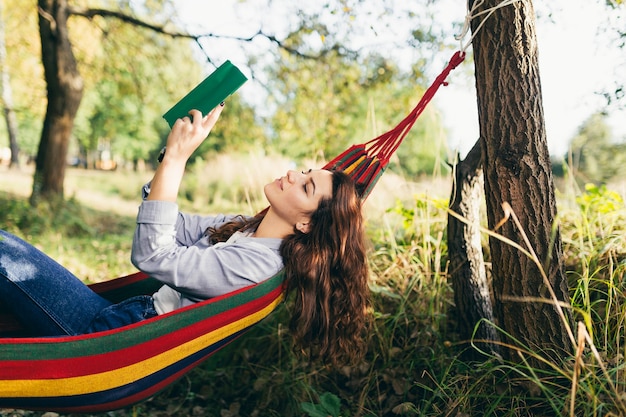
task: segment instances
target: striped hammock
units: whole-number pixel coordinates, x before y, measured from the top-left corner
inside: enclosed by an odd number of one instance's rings
[[[0,339],[0,408],[16,408],[36,410],[52,410],[76,413],[98,412],[122,408],[150,397],[177,379],[271,313],[282,300],[282,273],[262,283],[137,323],[117,329],[88,335],[47,338],[14,338]],[[131,275],[91,286],[95,291],[114,301],[141,294],[152,294],[161,284],[141,273]]]
[[[14,337],[19,328],[9,315],[0,311],[0,334],[14,336],[0,338],[0,408],[13,408],[80,413],[102,412],[126,407],[146,399],[160,391],[267,316],[280,304],[283,298],[283,275],[280,273],[268,280],[242,289],[122,328],[86,335],[49,338]],[[353,146],[327,164],[324,168],[341,170],[349,174],[357,183],[362,199],[367,197],[387,166],[391,157],[439,87],[444,84],[448,73],[463,61],[464,54],[456,52],[444,70],[429,88],[413,111],[392,130],[366,143]],[[97,292],[114,303],[138,294],[152,294],[161,284],[141,273],[137,273],[90,286]]]

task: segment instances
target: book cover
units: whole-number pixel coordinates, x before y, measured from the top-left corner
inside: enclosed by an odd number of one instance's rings
[[[227,60],[197,86],[193,89],[169,110],[163,116],[171,128],[177,119],[187,116],[190,110],[195,109],[200,110],[204,116],[223,101],[245,83],[247,79],[236,66]]]

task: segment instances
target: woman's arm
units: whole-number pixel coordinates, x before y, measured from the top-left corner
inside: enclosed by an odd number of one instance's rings
[[[176,202],[186,163],[193,153],[206,138],[218,119],[223,107],[223,103],[203,117],[199,110],[190,110],[190,117],[185,117],[176,121],[171,130],[166,143],[166,152],[161,163],[158,167],[152,180],[150,193],[146,200],[155,200]]]
[[[178,246],[187,246],[193,244],[200,236],[201,231],[196,238],[188,238],[186,229],[181,231],[184,241],[177,241],[177,220],[180,216],[176,202],[178,192],[187,161],[191,155],[208,135],[218,119],[223,107],[221,104],[204,117],[196,110],[190,110],[190,117],[185,117],[176,121],[172,127],[166,143],[167,151],[156,171],[152,180],[144,189],[144,200],[139,210],[131,255],[131,259],[137,258],[141,259],[149,255],[149,251],[167,244]],[[184,222],[180,228],[186,228]]]
[[[190,246],[182,246],[177,243],[175,237],[174,224],[178,215],[176,205],[170,202],[146,201],[140,208],[131,257],[132,263],[140,270],[170,286],[193,297],[204,298],[213,297],[267,278],[275,274],[282,266],[282,258],[279,253],[280,239],[269,239],[261,240],[244,236],[234,243],[211,246],[206,238],[200,239]]]

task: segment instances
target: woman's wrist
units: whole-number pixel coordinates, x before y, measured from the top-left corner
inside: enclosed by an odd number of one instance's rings
[[[181,161],[171,158],[166,155],[157,169],[151,184],[151,190],[147,199],[149,200],[176,201],[180,185],[185,169],[186,161]]]

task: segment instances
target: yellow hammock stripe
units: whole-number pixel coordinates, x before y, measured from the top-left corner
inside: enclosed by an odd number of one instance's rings
[[[343,170],[346,174],[350,174],[356,167],[358,167],[365,158],[365,156],[361,156],[361,157]]]
[[[88,394],[115,388],[134,382],[183,359],[259,321],[270,314],[282,300],[282,294],[268,306],[259,311],[190,341],[170,350],[140,362],[121,368],[96,374],[76,377],[54,379],[0,380],[0,397],[41,397],[45,396],[54,397]]]

